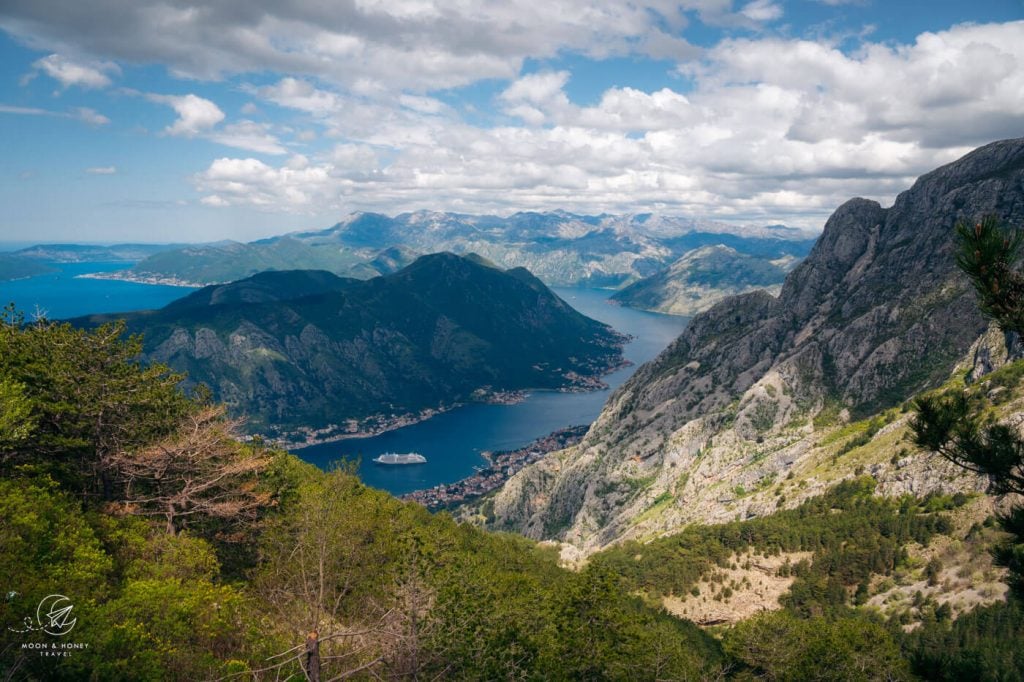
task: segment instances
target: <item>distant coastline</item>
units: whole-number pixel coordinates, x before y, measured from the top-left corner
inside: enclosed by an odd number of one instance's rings
[[[116,271],[77,274],[74,278],[123,281],[142,284],[172,286],[192,288],[200,288],[213,284],[223,284],[218,282],[204,284],[192,282],[175,277],[171,277],[133,273],[129,270],[120,270]]]

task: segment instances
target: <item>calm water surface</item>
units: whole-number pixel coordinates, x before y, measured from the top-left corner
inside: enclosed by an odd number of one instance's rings
[[[563,427],[594,422],[612,389],[622,384],[639,365],[654,357],[679,335],[686,325],[686,318],[654,314],[617,306],[608,302],[611,290],[554,288],[557,293],[579,311],[636,337],[625,349],[625,356],[635,364],[604,377],[610,389],[586,393],[532,392],[524,402],[514,405],[468,405],[420,423],[368,438],[343,440],[294,450],[295,455],[324,468],[339,459],[360,459],[360,477],[369,485],[399,494],[461,479],[473,473],[473,467],[486,464],[480,452],[513,449],[524,446],[533,440]],[[423,465],[389,466],[374,464],[371,459],[385,452],[412,452],[422,453],[429,461]]]
[[[195,289],[188,287],[143,284],[111,280],[76,278],[80,274],[114,271],[129,268],[133,263],[117,262],[93,263],[48,263],[55,271],[24,279],[0,282],[0,307],[14,301],[19,311],[31,314],[38,308],[46,312],[49,319],[62,319],[95,313],[120,312],[160,308]]]

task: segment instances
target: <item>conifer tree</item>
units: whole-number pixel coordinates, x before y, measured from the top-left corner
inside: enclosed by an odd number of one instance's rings
[[[919,447],[936,453],[957,465],[988,478],[992,494],[1024,493],[1024,440],[1016,429],[1009,425],[1000,423],[987,410],[989,399],[975,391],[967,392],[948,392],[922,396],[916,400],[916,414],[911,422],[912,439]],[[980,310],[1004,331],[1024,336],[1024,276],[1015,266],[1024,244],[1024,232],[1003,228],[998,217],[989,215],[972,225],[962,221],[956,225],[957,265],[967,275],[977,292]],[[1014,539],[999,550],[996,557],[1011,570],[1011,587],[1024,594],[1024,508],[1017,504],[1002,520],[1003,528],[1013,534]]]

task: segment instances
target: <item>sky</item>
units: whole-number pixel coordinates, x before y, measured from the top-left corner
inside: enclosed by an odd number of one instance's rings
[[[125,241],[164,242],[249,240],[293,230],[327,227],[353,211],[401,212],[427,210],[506,215],[521,210],[566,210],[585,214],[654,212],[753,224],[779,223],[816,230],[845,199],[861,195],[888,204],[919,175],[992,140],[1024,136],[1024,0],[638,0],[607,2],[572,0],[2,0],[0,15],[0,241]]]

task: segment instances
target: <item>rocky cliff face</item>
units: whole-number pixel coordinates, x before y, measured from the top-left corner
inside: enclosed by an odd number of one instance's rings
[[[728,299],[695,318],[680,338],[615,393],[581,445],[520,472],[500,493],[493,503],[493,524],[538,537],[554,537],[590,550],[622,537],[660,532],[691,520],[720,520],[762,513],[815,490],[816,484],[844,470],[842,440],[827,442],[822,425],[876,414],[944,381],[986,328],[968,283],[956,269],[952,255],[954,222],[993,212],[1014,225],[1024,225],[1024,138],[992,143],[922,177],[888,209],[865,199],[852,199],[834,213],[809,256],[787,277],[777,298],[760,291]],[[908,466],[923,467],[917,488],[951,484],[960,474],[875,453],[875,459],[848,467],[879,466],[873,471],[885,482],[901,460],[905,488]],[[872,429],[872,442],[900,430],[906,419],[893,411],[884,430]],[[784,496],[777,484],[792,472],[805,484]],[[784,498],[765,501],[750,492],[769,489]],[[898,455],[898,439],[889,444]]]

